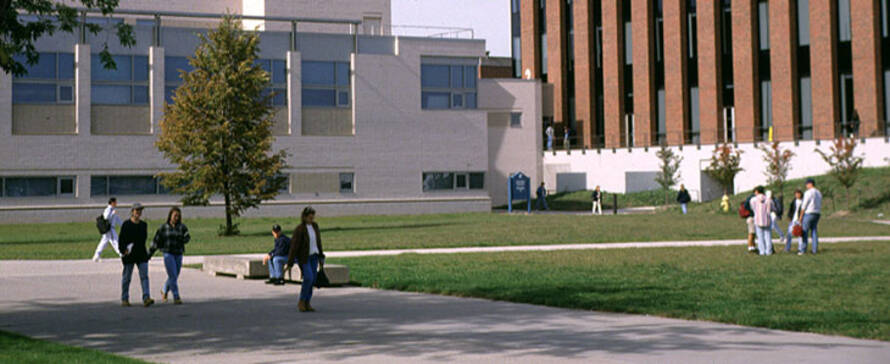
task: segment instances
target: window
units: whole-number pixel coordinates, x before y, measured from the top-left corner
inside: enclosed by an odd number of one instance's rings
[[[354,173],[339,173],[340,189],[340,193],[354,193],[355,189],[354,188]]]
[[[843,42],[847,42],[851,41],[851,17],[850,0],[838,0],[837,4],[838,20],[838,41]]]
[[[422,174],[423,192],[438,191],[446,191],[474,189],[484,189],[484,172],[428,172]]]
[[[24,65],[28,74],[14,78],[12,88],[12,104],[62,104],[74,102],[73,88],[74,84],[74,53],[40,53],[38,61],[33,65],[28,65],[26,57],[17,54],[14,59]]]
[[[513,127],[517,128],[521,127],[521,119],[522,113],[520,112],[511,112],[510,115],[510,126]]]
[[[462,64],[422,64],[421,69],[421,84],[422,88],[421,101],[421,109],[475,109],[477,105],[476,85],[477,81],[476,67],[469,64],[469,60]]]
[[[521,44],[521,38],[518,36],[514,36],[512,39],[512,53],[514,76],[515,78],[519,78],[523,77],[522,72]]]
[[[772,104],[771,83],[769,80],[761,81],[761,130],[762,134],[760,140],[768,141],[769,129],[773,124],[772,121]]]
[[[69,197],[74,197],[76,190],[76,177],[72,176],[22,176],[20,177],[0,177],[0,196],[5,197],[44,197],[48,196]]]
[[[366,35],[382,35],[382,19],[379,17],[371,17],[365,16],[363,19],[361,26],[362,26],[362,33]]]
[[[759,42],[760,50],[769,50],[769,7],[767,1],[758,1],[758,26]]]
[[[302,106],[317,107],[350,107],[350,88],[350,64],[345,62],[321,61],[303,61],[301,70],[302,80]]]
[[[269,74],[271,87],[265,90],[265,92],[273,92],[272,105],[276,107],[286,107],[287,105],[288,94],[287,87],[287,69],[285,60],[259,59],[255,62]]]
[[[186,57],[172,56],[166,56],[164,61],[165,75],[165,99],[167,103],[172,103],[175,91],[182,83],[182,79],[179,73],[182,71],[187,73],[193,71],[193,68]]]
[[[116,69],[105,69],[98,54],[92,54],[91,59],[91,103],[109,105],[145,105],[149,103],[148,80],[149,68],[147,56],[117,55],[112,56],[116,65]]]
[[[813,120],[812,109],[812,101],[810,77],[801,77],[799,83],[800,81],[800,122],[798,135],[800,139],[807,140],[812,139],[812,124]]]
[[[809,0],[797,0],[797,13],[798,35],[798,45],[801,46],[809,45],[810,41],[810,36],[809,7]]]
[[[168,192],[160,183],[158,178],[150,175],[143,175],[141,176],[91,176],[91,196],[107,196],[130,195],[146,195],[167,194]]]

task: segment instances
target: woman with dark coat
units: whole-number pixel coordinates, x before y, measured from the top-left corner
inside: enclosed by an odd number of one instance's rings
[[[174,298],[174,304],[183,304],[178,289],[178,276],[180,275],[182,264],[182,257],[184,253],[185,246],[190,240],[190,235],[188,229],[182,222],[181,210],[176,207],[172,207],[168,214],[167,221],[159,227],[154,237],[150,253],[153,254],[157,249],[163,252],[165,266],[168,278],[163,287],[162,292],[163,302],[167,301],[168,293],[172,291]]]
[[[299,265],[302,275],[302,284],[298,306],[300,312],[315,312],[314,308],[310,304],[313,289],[320,264],[323,270],[324,260],[324,253],[318,225],[314,222],[315,214],[315,210],[310,207],[306,207],[302,212],[301,217],[301,224],[297,226],[292,236],[286,268],[287,272],[291,269],[295,260]]]
[[[142,292],[142,300],[145,307],[152,305],[154,301],[150,296],[149,280],[148,273],[148,263],[150,256],[146,250],[147,230],[147,224],[141,218],[143,208],[141,204],[135,203],[131,210],[130,218],[122,224],[119,236],[119,246],[122,253],[121,259],[123,264],[121,304],[125,307],[129,307],[129,288],[133,272],[134,266],[138,267],[139,277],[141,282]]]

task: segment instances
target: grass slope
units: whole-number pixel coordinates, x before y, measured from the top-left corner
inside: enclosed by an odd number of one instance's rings
[[[118,356],[100,351],[64,345],[42,340],[35,339],[12,333],[0,331],[0,363],[109,363],[134,363],[147,363],[144,361]]]
[[[883,242],[825,244],[820,255],[800,257],[792,254],[780,254],[768,257],[743,254],[735,247],[616,249],[597,251],[524,252],[445,255],[402,255],[394,257],[331,258],[332,262],[349,265],[353,281],[368,287],[474,297],[568,308],[655,315],[687,319],[704,320],[776,329],[831,334],[890,341],[890,290],[886,283],[890,277],[890,244]]]

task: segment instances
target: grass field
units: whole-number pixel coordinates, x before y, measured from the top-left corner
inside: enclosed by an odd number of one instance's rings
[[[134,364],[147,362],[119,356],[95,350],[69,346],[31,338],[8,332],[0,331],[0,363],[32,363],[36,364],[51,363],[128,363]]]
[[[331,259],[331,262],[349,265],[353,280],[363,286],[379,288],[481,298],[580,309],[654,315],[687,319],[704,320],[776,329],[821,333],[890,341],[890,271],[890,243],[882,242],[823,244],[820,254],[800,257],[792,254],[778,254],[770,257],[742,254],[735,247],[615,249],[592,251],[576,251],[431,255],[410,255]]]
[[[695,213],[684,216],[674,210],[657,214],[645,215],[589,216],[585,215],[510,215],[499,213],[488,213],[388,216],[319,217],[325,248],[330,251],[348,250],[480,246],[682,240],[698,240],[744,238],[746,230],[743,221],[736,216],[728,214]],[[92,223],[0,225],[0,259],[89,259],[99,239]],[[191,231],[192,241],[187,247],[187,255],[202,255],[268,252],[273,247],[270,229],[274,222],[292,230],[297,221],[293,218],[261,218],[240,220],[241,237],[218,237],[216,233],[222,219],[188,219],[187,215],[185,222]],[[851,218],[824,218],[820,223],[820,235],[825,236],[863,236],[890,235],[890,226],[882,225]],[[149,221],[149,228],[152,235],[159,221]],[[109,247],[104,254],[110,258],[112,253]]]

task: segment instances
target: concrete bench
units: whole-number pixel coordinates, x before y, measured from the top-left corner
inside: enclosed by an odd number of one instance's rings
[[[234,276],[239,279],[255,279],[268,278],[269,267],[262,264],[262,258],[257,258],[233,256],[208,256],[204,258],[203,270],[213,276],[225,275]],[[349,283],[349,269],[346,265],[325,264],[325,272],[329,280],[332,285],[340,285]],[[301,281],[301,279],[298,267],[294,267],[291,272],[291,275],[299,277],[297,281]],[[291,276],[286,278],[293,280]]]

